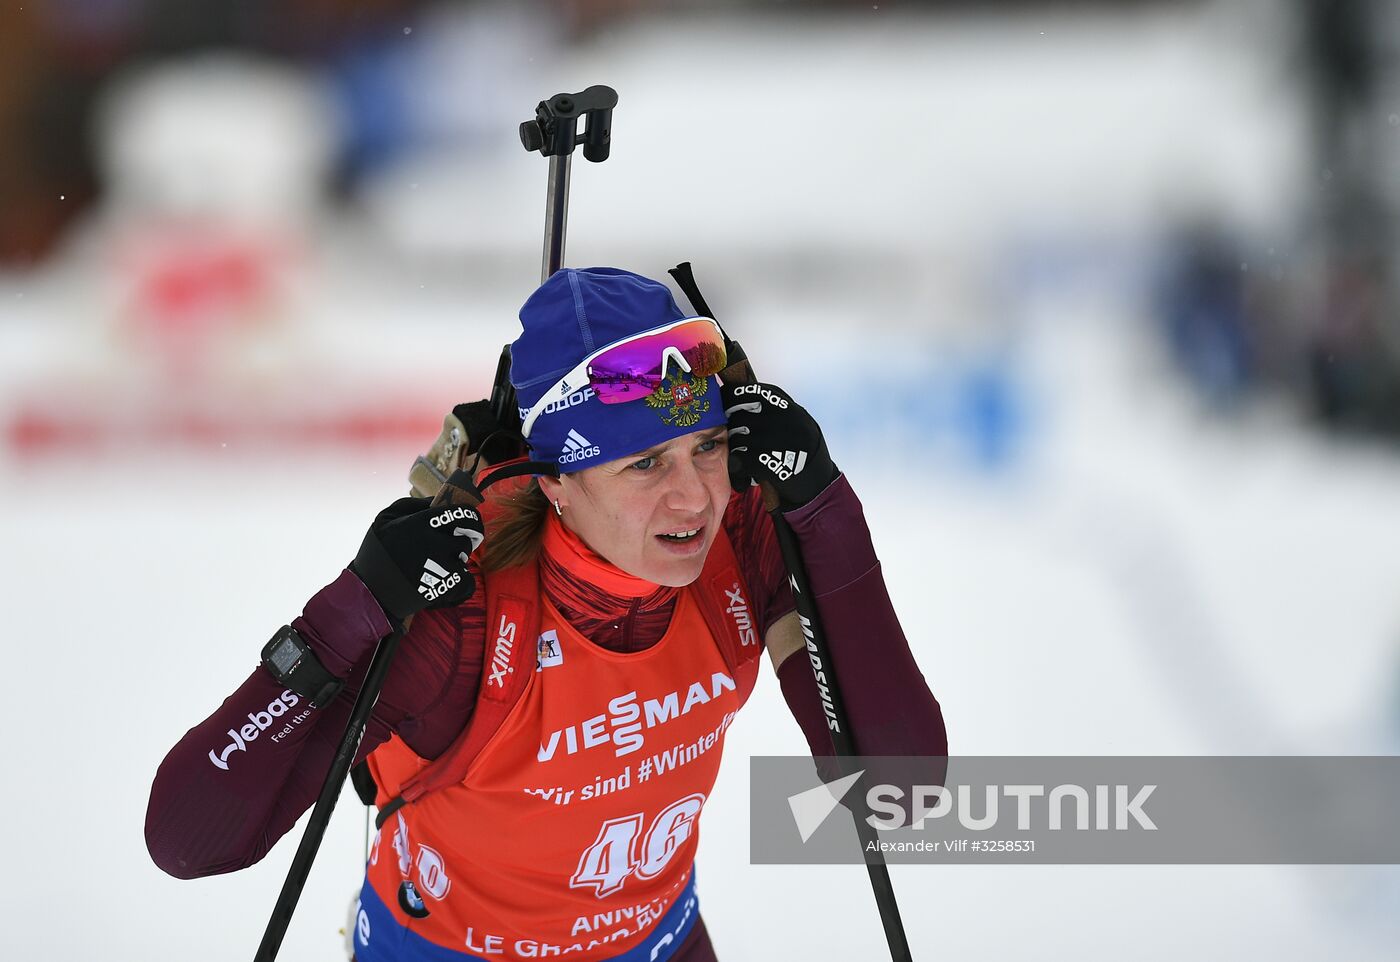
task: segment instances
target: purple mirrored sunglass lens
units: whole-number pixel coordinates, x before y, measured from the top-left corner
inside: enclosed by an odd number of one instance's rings
[[[642,398],[653,392],[662,382],[663,353],[669,346],[678,349],[696,376],[708,376],[724,369],[725,351],[720,334],[710,321],[698,321],[678,326],[670,330],[624,343],[605,352],[591,362],[589,368],[589,381],[601,403],[618,403]]]

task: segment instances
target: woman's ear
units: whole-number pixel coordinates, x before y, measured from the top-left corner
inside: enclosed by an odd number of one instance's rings
[[[567,503],[567,498],[564,494],[564,486],[559,479],[547,476],[538,476],[538,482],[542,491],[551,504],[558,503],[562,505]]]

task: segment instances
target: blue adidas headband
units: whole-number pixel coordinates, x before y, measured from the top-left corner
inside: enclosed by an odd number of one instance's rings
[[[614,268],[565,269],[556,272],[532,294],[519,311],[523,331],[512,345],[511,381],[516,390],[522,419],[541,397],[584,358],[603,347],[685,318],[664,284]],[[673,366],[662,389],[653,396],[633,402],[603,405],[586,384],[570,395],[547,406],[532,427],[528,441],[533,457],[557,463],[563,472],[575,471],[641,451],[689,433],[726,424],[717,378],[695,378]]]

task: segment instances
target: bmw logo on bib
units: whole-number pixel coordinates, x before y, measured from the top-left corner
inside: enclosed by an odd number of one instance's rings
[[[402,910],[410,916],[417,919],[425,918],[431,913],[411,881],[405,880],[398,889],[398,901]]]

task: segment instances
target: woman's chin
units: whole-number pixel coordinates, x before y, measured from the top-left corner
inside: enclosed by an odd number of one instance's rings
[[[629,572],[636,576],[659,585],[674,587],[686,587],[699,578],[704,566],[708,546],[702,544],[698,550],[678,557],[674,555],[648,558],[645,571]]]

